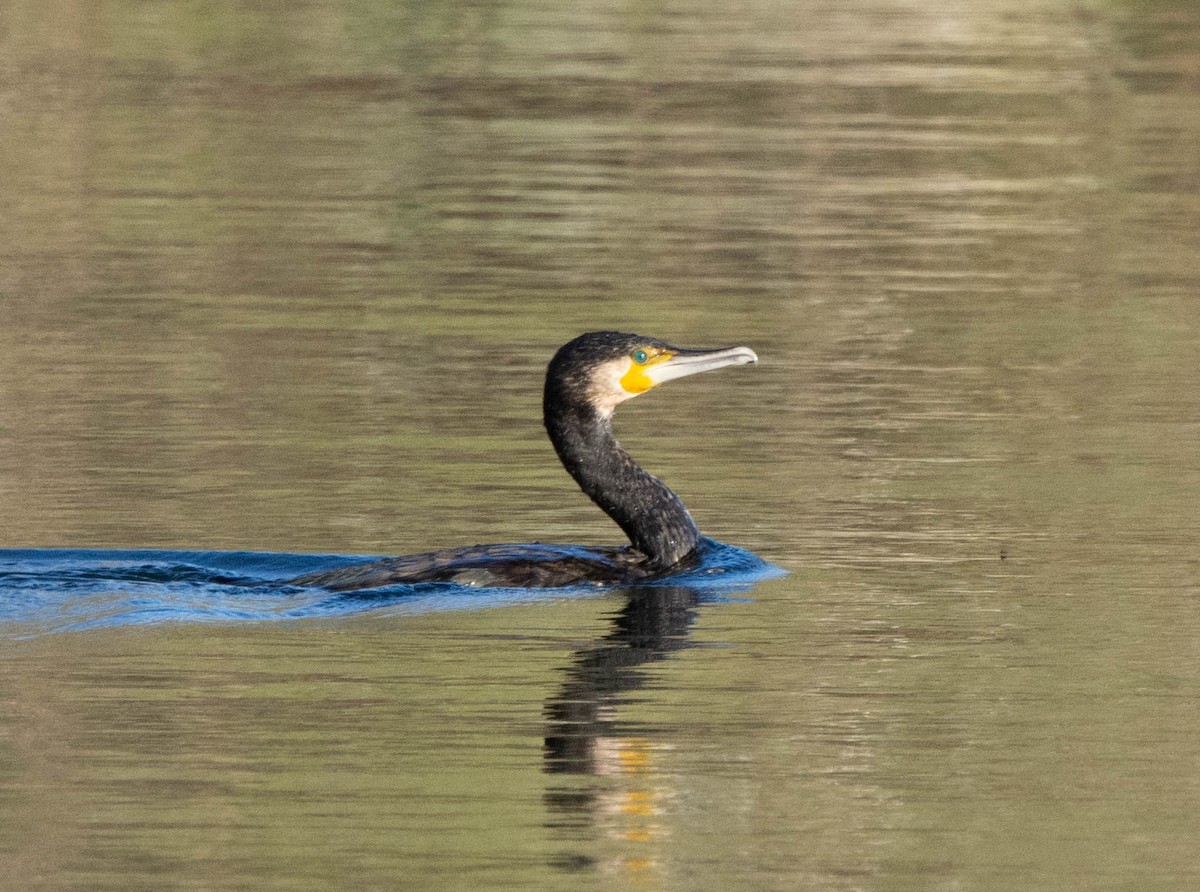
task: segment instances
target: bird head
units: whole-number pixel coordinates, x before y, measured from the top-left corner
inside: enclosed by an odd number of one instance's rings
[[[728,366],[757,362],[757,355],[745,346],[709,349],[680,348],[654,338],[609,331],[582,334],[559,349],[547,370],[546,395],[561,397],[572,403],[589,405],[603,416],[611,416],[617,405],[671,380]]]

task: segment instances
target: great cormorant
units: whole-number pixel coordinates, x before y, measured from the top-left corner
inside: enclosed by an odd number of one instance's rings
[[[621,547],[592,547],[531,544],[475,546],[396,557],[314,573],[291,580],[292,584],[347,591],[421,582],[452,582],[482,586],[539,587],[625,583],[668,575],[693,565],[702,539],[697,526],[677,495],[658,479],[641,468],[618,443],[611,427],[616,406],[669,380],[728,366],[757,362],[757,355],[749,348],[682,349],[653,338],[608,331],[585,333],[560,348],[548,366],[543,400],[544,424],[560,460],[579,486],[628,536],[632,545]]]

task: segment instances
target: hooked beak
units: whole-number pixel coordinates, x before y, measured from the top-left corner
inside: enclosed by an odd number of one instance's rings
[[[643,374],[655,386],[680,378],[729,366],[756,363],[759,357],[749,348],[739,346],[730,348],[708,349],[694,349],[672,348],[670,358],[652,365],[643,370]]]

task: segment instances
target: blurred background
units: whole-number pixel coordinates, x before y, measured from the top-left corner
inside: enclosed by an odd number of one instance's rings
[[[0,840],[18,888],[227,888],[345,881],[390,888],[560,887],[564,879],[646,888],[1188,888],[1200,876],[1200,618],[1200,10],[1192,0],[802,0],[798,2],[74,2],[8,3],[0,24],[0,546],[394,553],[485,541],[622,541],[561,470],[540,426],[541,374],[557,346],[582,331],[615,327],[693,346],[747,344],[762,364],[678,383],[621,409],[616,430],[631,453],[680,492],[704,531],[793,571],[740,602],[662,620],[637,675],[605,689],[594,668],[634,645],[625,597],[410,619],[100,632],[11,644],[0,689],[5,801]],[[542,765],[543,707],[588,696],[630,724],[596,730],[567,790]]]

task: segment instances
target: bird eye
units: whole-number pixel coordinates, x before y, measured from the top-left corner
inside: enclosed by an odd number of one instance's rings
[[[646,351],[641,349],[633,351],[632,355],[633,361],[639,365],[644,365],[648,360],[648,355]]]

